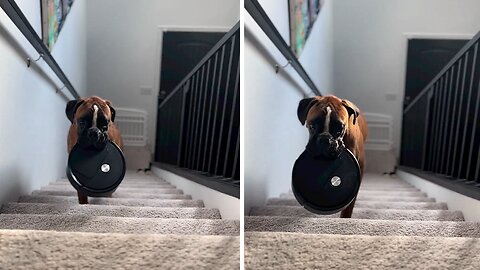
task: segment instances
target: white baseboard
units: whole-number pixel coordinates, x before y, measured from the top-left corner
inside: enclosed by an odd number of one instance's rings
[[[240,201],[239,199],[225,194],[196,183],[174,173],[152,166],[152,172],[156,175],[175,186],[179,189],[183,190],[185,194],[191,195],[193,199],[199,200],[203,200],[206,208],[219,208],[222,218],[223,219],[236,220],[240,220]]]
[[[430,197],[435,198],[439,202],[443,202],[447,203],[449,210],[457,210],[462,211],[466,221],[473,221],[480,222],[480,201],[463,195],[443,187],[424,179],[417,176],[401,170],[397,170],[397,175],[402,179],[413,185],[424,192]]]

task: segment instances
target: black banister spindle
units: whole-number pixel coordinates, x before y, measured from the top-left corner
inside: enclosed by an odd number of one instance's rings
[[[178,166],[182,166],[181,162],[182,156],[182,152],[184,133],[184,125],[185,121],[186,99],[187,94],[186,93],[186,89],[189,87],[187,86],[189,82],[188,80],[183,86],[181,96],[182,94],[182,104],[180,110],[181,110],[180,123],[179,142],[178,151],[177,164]]]
[[[467,100],[467,104],[464,125],[463,134],[462,138],[461,149],[459,165],[459,172],[460,172],[457,177],[462,178],[466,177],[466,174],[463,169],[463,164],[465,160],[464,157],[465,146],[468,127],[468,120],[470,116],[469,113],[470,109],[472,92],[473,88],[473,75],[475,72],[475,65],[477,57],[478,48],[478,44],[479,43],[475,44],[473,56],[472,61],[472,68],[470,76],[469,90]]]
[[[427,104],[425,117],[425,121],[424,134],[425,134],[423,142],[422,157],[422,162],[421,166],[422,170],[428,170],[426,164],[428,155],[427,150],[429,130],[431,118],[429,113],[431,104],[432,102],[433,90],[432,87],[428,93],[427,100]]]
[[[203,91],[203,95],[202,112],[200,118],[200,128],[198,144],[198,150],[196,154],[196,161],[194,165],[194,168],[199,171],[201,171],[202,170],[200,166],[201,162],[200,157],[201,157],[202,149],[205,145],[205,143],[203,139],[204,128],[205,124],[205,113],[207,105],[208,89],[209,89],[208,85],[209,81],[211,60],[210,59],[207,63],[207,69],[205,83]]]
[[[458,115],[457,108],[458,99],[459,95],[461,96],[458,91],[455,90],[460,88],[460,82],[462,63],[462,59],[459,59],[458,63],[456,63],[456,73],[455,86],[452,90],[454,98],[453,103],[451,127],[451,132],[448,143],[448,150],[447,157],[446,170],[445,174],[450,176],[452,175],[451,166],[451,162],[453,159],[452,154],[453,156],[454,150],[454,140],[453,140],[458,122],[459,121],[454,121],[456,115]]]
[[[220,155],[222,147],[223,131],[225,117],[228,94],[229,84],[230,86],[230,80],[229,80],[231,72],[233,57],[235,46],[235,37],[237,36],[233,36],[231,41],[230,42],[230,50],[228,66],[226,78],[227,78],[226,85],[226,90],[224,97],[222,109],[222,114],[220,122],[219,139],[215,165],[215,170],[214,170],[217,175],[218,172],[219,160],[221,155]]]
[[[457,171],[459,170],[457,166],[457,155],[460,151],[458,149],[460,138],[460,129],[461,125],[460,121],[456,121],[457,123],[455,131],[454,145],[453,158],[451,168],[451,176],[454,177],[457,175]],[[459,111],[458,116],[460,117],[462,116],[463,108],[464,91],[465,89],[466,77],[469,55],[470,52],[467,52],[463,58],[462,62],[463,66],[462,73],[462,81],[460,90],[459,103]]]
[[[223,66],[225,54],[225,46],[223,46],[220,61],[220,66],[218,79],[217,86],[217,92],[215,104],[212,133],[211,140],[211,146],[209,156],[208,171],[214,174],[215,174],[215,171],[212,171],[212,165],[215,166],[213,162],[214,157],[213,156],[214,147],[215,143],[215,139],[217,135],[216,131],[217,121],[218,107],[220,95],[222,78],[223,76]]]
[[[439,82],[436,86],[436,106],[435,119],[434,139],[433,151],[432,168],[431,167],[432,172],[436,172],[436,165],[438,158],[438,154],[439,138],[438,134],[440,129],[440,124],[441,104],[441,99],[442,95],[441,94],[442,79],[441,77]]]
[[[448,70],[445,74],[445,80],[443,89],[444,95],[444,100],[442,108],[442,116],[441,120],[442,126],[440,144],[440,160],[438,169],[438,173],[443,173],[443,169],[445,166],[446,157],[445,154],[445,143],[448,130],[447,129],[449,121],[448,120],[449,115],[450,93],[449,88],[450,90],[451,76],[451,70]]]
[[[232,111],[230,119],[230,124],[228,132],[226,147],[225,152],[225,161],[223,171],[223,175],[227,175],[227,168],[229,157],[233,156],[229,153],[230,149],[230,145],[232,137],[232,132],[234,124],[235,119],[235,112],[237,104],[236,102],[238,94],[239,73],[240,71],[239,67],[237,67],[236,77],[235,82],[235,87],[233,95],[233,102]]]
[[[194,120],[195,124],[193,140],[191,156],[191,161],[189,164],[189,168],[195,170],[197,146],[199,145],[199,136],[200,118],[202,106],[202,96],[204,88],[204,85],[203,85],[205,77],[205,66],[202,66],[200,73],[200,80],[199,85],[197,91],[197,95],[198,99],[196,101],[196,107],[195,116]]]
[[[202,171],[208,171],[208,168],[206,168],[206,165],[208,165],[207,158],[208,148],[210,145],[210,128],[212,120],[211,118],[212,114],[214,99],[215,89],[216,75],[217,67],[218,53],[215,54],[214,67],[213,74],[210,92],[210,99],[208,111],[206,133],[204,150],[202,162]]]

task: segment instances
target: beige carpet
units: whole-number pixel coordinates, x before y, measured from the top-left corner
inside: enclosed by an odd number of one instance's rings
[[[89,198],[89,205],[79,205],[75,189],[64,179],[54,182],[26,196],[21,196],[18,201],[4,204],[0,209],[0,269],[192,269],[239,269],[239,222],[221,219],[219,209],[205,209],[203,201],[196,200],[168,183],[154,176],[129,172],[124,181],[111,198]]]
[[[245,269],[480,269],[480,223],[465,222],[461,212],[448,210],[446,204],[427,197],[424,193],[395,177],[390,176],[366,175],[351,219],[340,219],[338,214],[323,216],[310,213],[297,203],[290,191],[268,200],[265,206],[253,207],[245,220]]]
[[[151,234],[137,235],[119,234],[70,233],[46,231],[20,231],[14,230],[10,231],[2,230],[0,234],[0,269],[122,269],[239,269],[239,238],[234,236],[165,235]]]

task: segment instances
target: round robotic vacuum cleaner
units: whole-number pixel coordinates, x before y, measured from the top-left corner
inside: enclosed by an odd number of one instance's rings
[[[124,178],[126,167],[125,160],[122,151],[116,144],[109,141],[103,150],[99,150],[92,148],[83,148],[76,144],[70,153],[66,172],[67,177],[74,188],[91,197],[98,197],[107,196],[115,191]]]
[[[360,168],[357,159],[350,150],[344,148],[337,159],[313,158],[304,151],[295,162],[292,174],[292,190],[294,195],[298,202],[311,212],[324,215],[331,214],[341,211],[351,203],[356,197],[359,190],[361,178]]]

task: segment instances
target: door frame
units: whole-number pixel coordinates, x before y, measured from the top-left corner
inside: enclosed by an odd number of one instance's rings
[[[161,69],[163,46],[163,37],[164,33],[169,32],[223,32],[227,33],[230,29],[229,27],[217,26],[181,26],[172,25],[168,26],[157,26],[156,30],[157,34],[155,46],[155,56],[153,66],[154,64],[154,71],[152,81],[152,96],[154,97],[153,108],[153,113],[150,118],[151,120],[150,124],[154,125],[153,131],[150,135],[152,139],[150,141],[151,153],[154,154],[155,152],[157,129],[156,129],[158,109],[158,99],[161,77],[160,73]]]

